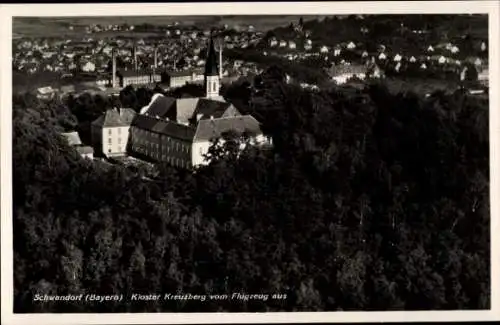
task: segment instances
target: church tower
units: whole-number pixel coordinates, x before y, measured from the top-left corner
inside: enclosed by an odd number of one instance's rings
[[[210,36],[210,40],[206,62],[204,76],[205,94],[207,98],[215,98],[219,97],[220,81],[218,65],[217,61],[217,57],[212,36]]]

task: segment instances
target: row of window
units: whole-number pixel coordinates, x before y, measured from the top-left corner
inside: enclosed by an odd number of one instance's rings
[[[169,156],[165,154],[160,155],[156,152],[150,153],[144,148],[134,146],[134,150],[138,152],[139,153],[149,156],[151,158],[159,160],[164,161],[176,167],[189,168],[190,168],[191,164],[187,161],[184,159]]]
[[[124,78],[124,83],[127,84],[144,83],[148,83],[151,79],[151,77],[149,76],[140,76],[136,77],[132,77]]]
[[[110,137],[108,139],[108,143],[110,146],[113,142],[112,139],[114,138]],[[118,144],[122,144],[122,139],[120,136],[118,139]]]
[[[112,135],[113,128],[109,128],[108,131],[108,135]],[[117,128],[117,133],[120,134],[121,134],[121,128]]]
[[[165,147],[168,143],[172,143],[175,148],[175,150],[185,152],[189,152],[189,144],[186,143],[161,134],[153,133],[140,129],[135,129],[135,127],[132,131],[133,139],[134,137],[134,142],[147,145],[152,144],[158,148],[161,142]],[[148,139],[159,139],[156,141],[148,141]]]
[[[190,151],[190,146],[179,142],[175,142],[173,146],[168,145],[164,143],[161,147],[164,152],[176,151],[178,152],[185,153],[189,153]],[[157,143],[153,143],[143,139],[138,139],[134,141],[134,145],[135,144],[141,147],[145,147],[154,148],[158,151],[160,149],[160,145]]]
[[[125,146],[121,145],[115,146],[108,145],[110,146],[104,147],[107,148],[108,152],[124,152],[126,150]]]

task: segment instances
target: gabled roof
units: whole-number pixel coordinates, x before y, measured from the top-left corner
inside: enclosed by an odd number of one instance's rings
[[[65,137],[66,138],[68,143],[70,146],[74,146],[81,145],[82,143],[80,138],[78,132],[74,131],[75,132],[62,133],[61,135]]]
[[[233,131],[241,134],[242,133],[246,132],[254,134],[262,134],[259,122],[255,118],[250,115],[240,116],[227,118],[209,119],[199,121],[194,138],[194,141],[209,141],[221,137],[223,133]]]
[[[165,135],[182,140],[188,141],[192,141],[194,137],[196,129],[192,127],[180,124],[170,121],[159,121],[154,128],[155,132]]]
[[[231,103],[202,98],[200,98],[196,106],[194,113],[192,117],[199,115],[197,114],[202,114],[202,119],[210,118],[211,116],[214,118],[218,118],[222,117],[226,110],[230,107]]]
[[[178,123],[189,123],[189,121],[193,115],[199,102],[200,98],[180,98],[176,100],[175,111],[176,109],[175,113],[176,119]]]
[[[137,127],[137,128],[151,131],[157,122],[158,120],[152,117],[144,115],[137,115],[134,119],[131,125],[133,127]]]
[[[172,97],[166,97],[162,95],[159,94],[158,96],[154,96],[145,114],[151,116],[165,117],[165,116],[170,109],[175,105],[176,99]]]
[[[134,110],[127,108],[121,108],[119,109],[109,109],[102,115],[91,124],[96,125],[102,127],[115,127],[130,126],[136,114]]]

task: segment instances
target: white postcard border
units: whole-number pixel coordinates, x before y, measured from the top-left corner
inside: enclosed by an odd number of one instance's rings
[[[500,234],[500,170],[500,116],[499,85],[500,67],[499,44],[500,32],[499,15],[500,7],[498,1],[387,1],[374,1],[372,2],[300,2],[286,3],[282,2],[226,3],[195,3],[147,4],[143,3],[109,4],[42,4],[0,5],[0,60],[0,87],[0,138],[1,222],[1,290],[2,324],[116,324],[177,323],[181,324],[194,323],[229,323],[356,322],[453,321],[488,321],[500,319],[500,252],[499,247],[500,239],[493,234]],[[490,132],[491,243],[491,311],[433,311],[411,312],[311,312],[289,313],[169,313],[153,314],[149,313],[137,314],[13,314],[13,262],[12,239],[12,122],[12,70],[11,66],[12,46],[12,16],[36,17],[63,16],[120,16],[245,15],[287,15],[392,14],[411,14],[414,13],[481,13],[489,15]]]

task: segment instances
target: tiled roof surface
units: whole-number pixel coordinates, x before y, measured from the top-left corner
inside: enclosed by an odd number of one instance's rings
[[[81,145],[82,143],[80,138],[78,132],[74,131],[76,132],[62,133],[62,134],[67,140],[69,145],[72,146]]]
[[[196,129],[192,127],[180,124],[170,121],[160,121],[155,125],[154,129],[159,131],[157,132],[165,135],[175,138],[188,141],[192,141],[194,137]]]
[[[166,97],[162,95],[157,95],[159,96],[155,96],[149,106],[149,108],[145,113],[146,115],[153,116],[157,116],[163,118],[172,107],[175,106],[176,101],[175,98],[170,97]]]
[[[218,118],[222,117],[226,110],[230,107],[230,103],[215,100],[200,98],[193,113],[191,117],[195,117],[199,114],[202,114],[202,119],[206,119],[211,117]]]
[[[188,123],[189,121],[192,117],[201,98],[181,98],[176,100],[176,108],[175,106],[176,112],[176,118],[177,122],[182,123]]]
[[[193,141],[209,141],[215,138],[219,138],[223,133],[231,131],[242,133],[246,132],[256,134],[262,134],[259,123],[256,119],[249,115],[228,118],[212,119],[203,120],[199,121],[195,136]]]
[[[159,134],[163,134],[175,138],[190,141],[193,139],[195,132],[195,128],[176,123],[171,121],[161,120],[148,116],[142,115],[138,115],[133,122],[133,126],[143,130],[147,130],[151,132]]]
[[[111,109],[107,110],[104,114],[91,124],[102,126],[100,127],[113,127],[130,126],[136,114],[132,109],[124,108],[118,109]]]
[[[137,115],[133,121],[131,126],[146,130],[152,130],[155,124],[156,124],[158,120],[152,117],[144,115]]]

